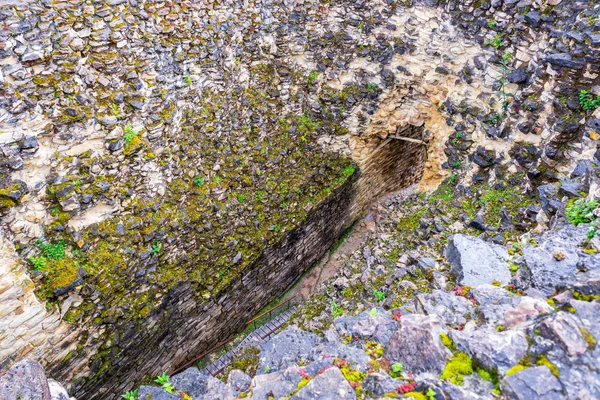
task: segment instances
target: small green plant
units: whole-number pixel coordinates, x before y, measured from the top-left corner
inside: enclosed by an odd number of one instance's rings
[[[32,264],[35,271],[44,271],[46,267],[47,260],[46,257],[42,256],[33,256],[28,258],[28,259]]]
[[[493,20],[488,22],[488,28],[492,29],[493,28],[497,26],[497,22]]]
[[[453,355],[446,365],[442,374],[441,375],[441,379],[446,380],[456,385],[462,385],[463,381],[463,376],[467,375],[471,375],[473,373],[472,362],[468,355],[461,352],[459,352]]]
[[[332,308],[332,315],[335,319],[336,318],[340,316],[343,315],[344,311],[342,307],[339,306],[335,300],[331,300],[331,302],[330,304]]]
[[[390,376],[394,378],[399,378],[401,375],[403,368],[403,364],[396,362],[398,363],[393,363],[391,367]]]
[[[155,382],[162,386],[164,384],[169,382],[170,376],[163,372],[160,376],[156,377],[158,378],[153,381]]]
[[[66,245],[64,241],[60,241],[53,244],[46,243],[41,238],[36,242],[36,246],[42,250],[45,256],[45,257],[58,260],[62,260],[65,255]]]
[[[192,83],[192,80],[190,76],[188,75],[184,77],[185,84],[186,83],[189,87]]]
[[[175,389],[173,385],[170,383],[168,382],[162,385],[163,390],[164,390],[168,393],[173,394],[175,393]]]
[[[364,23],[362,22],[360,22],[358,26],[358,29],[361,30],[364,28]]]
[[[576,226],[582,223],[588,223],[592,221],[595,217],[592,213],[598,206],[598,202],[594,200],[587,202],[581,198],[566,206],[566,217],[572,224]]]
[[[370,317],[371,316],[375,316],[379,314],[376,308],[372,308],[369,312]]]
[[[501,34],[498,32],[494,37],[490,43],[494,48],[498,49],[504,45]]]
[[[454,184],[455,183],[457,179],[457,175],[455,173],[451,173],[448,179],[451,184]]]
[[[600,106],[600,95],[598,95],[594,98],[593,94],[592,94],[587,90],[581,90],[579,93],[579,101],[582,108],[587,111],[593,110]]]
[[[426,393],[428,400],[435,400],[436,398],[436,392],[431,388],[429,388],[429,389]]]
[[[374,83],[369,83],[367,86],[367,88],[371,91],[373,91],[377,89],[379,87]]]
[[[243,203],[245,199],[245,195],[243,194],[239,194],[237,197],[237,199],[239,203]]]
[[[115,103],[111,103],[110,107],[113,115],[118,117],[120,113],[119,108],[119,106]]]
[[[197,177],[193,179],[194,184],[199,187],[203,186],[205,182],[205,178],[203,177]]]
[[[151,254],[154,256],[159,254],[161,250],[162,244],[161,242],[155,242],[151,247]]]
[[[386,296],[385,292],[375,289],[373,291],[373,295],[376,299],[377,301],[381,301],[385,300]]]
[[[509,66],[511,62],[513,55],[511,52],[505,52],[502,57],[502,59],[500,62],[500,70],[502,75],[499,80],[500,86],[498,90],[498,94],[500,98],[502,108],[502,112],[499,116],[499,120],[505,117],[508,109],[508,98],[513,96],[513,94],[506,92],[506,87],[507,77],[511,70],[510,70]]]
[[[452,164],[453,167],[457,169],[460,168],[462,164],[460,160],[455,160]]]
[[[126,142],[126,143],[130,144],[137,137],[138,133],[136,130],[135,131],[129,122],[125,127],[124,130],[124,138]]]
[[[278,224],[274,224],[272,227],[273,231],[278,232],[280,230],[280,226]]]
[[[309,75],[308,80],[309,84],[315,83],[313,82],[318,78],[319,74],[319,72],[317,71],[312,71]]]
[[[129,391],[123,395],[121,396],[126,400],[136,400],[137,398],[138,390],[136,389],[132,391]]]

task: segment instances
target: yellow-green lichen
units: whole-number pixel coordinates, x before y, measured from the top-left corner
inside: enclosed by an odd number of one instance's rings
[[[467,375],[471,375],[473,373],[472,360],[466,353],[458,352],[453,355],[446,365],[440,377],[444,380],[447,380],[452,383],[458,385],[462,385],[463,381],[463,376]]]

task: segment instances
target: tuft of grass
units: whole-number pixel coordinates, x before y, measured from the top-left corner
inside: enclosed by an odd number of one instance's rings
[[[66,244],[63,240],[55,243],[47,243],[40,239],[36,242],[36,246],[42,250],[45,256],[45,257],[58,260],[62,260],[65,256]]]

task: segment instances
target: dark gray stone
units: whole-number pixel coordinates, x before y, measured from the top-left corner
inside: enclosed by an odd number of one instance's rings
[[[457,296],[453,293],[440,290],[435,290],[428,294],[415,296],[415,299],[422,308],[425,314],[430,315],[438,315],[447,325],[456,326],[467,322],[465,315],[474,311],[473,304],[467,299],[461,296]]]
[[[526,400],[561,400],[565,398],[562,394],[562,386],[558,380],[551,372],[547,366],[540,366],[525,369],[504,378],[501,383],[502,392],[511,399]]]
[[[559,209],[562,203],[556,198],[558,189],[555,185],[551,184],[548,184],[537,187],[538,195],[540,200],[542,209],[547,212],[553,211]]]
[[[446,248],[446,254],[451,267],[449,267],[460,285],[473,286],[490,283],[495,280],[499,281],[504,285],[508,284],[511,278],[509,266],[507,263],[508,257],[508,252],[504,247],[494,244],[488,243],[478,238],[458,234],[453,236]]]
[[[50,390],[44,370],[40,363],[30,360],[24,360],[17,363],[6,372],[0,379],[0,399],[5,400],[51,400]]]
[[[557,54],[552,54],[546,57],[546,61],[553,65],[553,66],[570,68],[571,69],[580,69],[584,66],[584,61],[574,60],[570,53],[559,53]]]
[[[520,68],[509,73],[507,77],[507,80],[512,83],[524,83],[528,81],[529,75],[526,70],[526,68]]]

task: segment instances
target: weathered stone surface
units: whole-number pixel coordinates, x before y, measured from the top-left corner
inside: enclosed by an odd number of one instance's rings
[[[393,392],[401,383],[395,379],[391,378],[389,375],[380,373],[370,373],[365,379],[362,383],[362,388],[366,391],[371,393],[376,396],[383,396],[384,394]]]
[[[42,365],[36,361],[29,360],[25,360],[17,363],[5,374],[0,379],[0,398],[7,400],[51,400],[50,389]]]
[[[507,250],[501,246],[485,242],[480,239],[466,236],[461,234],[457,234],[452,237],[446,249],[446,253],[451,266],[451,271],[456,277],[459,284],[467,286],[477,286],[483,284],[488,284],[495,280],[500,281],[503,285],[508,283],[511,278],[509,266],[507,265],[508,255]]]
[[[238,393],[241,392],[245,392],[249,387],[253,379],[242,371],[238,370],[232,370],[229,374],[227,382],[229,386],[233,389]]]
[[[356,393],[337,367],[333,367],[328,369],[320,375],[318,375],[291,398],[294,400],[351,400],[356,399]]]
[[[392,320],[386,312],[378,312],[375,316],[366,311],[356,316],[343,317],[335,319],[335,324],[338,334],[366,339],[371,339],[386,345],[396,328],[396,322]]]
[[[455,295],[441,290],[435,290],[430,293],[425,295],[417,296],[416,299],[423,308],[423,311],[428,315],[436,315],[442,319],[445,324],[453,326],[457,326],[467,322],[466,315],[474,311],[473,304],[464,297]]]
[[[465,352],[477,360],[488,370],[492,370],[497,369],[499,373],[503,375],[506,371],[518,363],[524,356],[528,348],[528,344],[526,336],[523,331],[511,331],[498,332],[489,326],[488,328],[482,328],[472,331],[451,331],[450,335],[459,350]]]
[[[385,349],[384,354],[390,362],[401,362],[404,366],[405,370],[415,372],[423,372],[429,370],[441,372],[451,353],[441,342],[440,333],[445,333],[441,319],[435,316],[426,316],[417,314],[403,316],[400,322],[399,327],[390,340],[389,344]]]
[[[295,326],[290,326],[282,332],[265,343],[259,356],[259,370],[277,371],[289,366],[297,364],[319,344],[321,340],[318,336],[312,333],[300,330]]]
[[[562,393],[562,387],[557,379],[546,366],[540,366],[526,369],[504,378],[501,385],[502,391],[512,398],[521,400],[536,400],[534,399],[544,400],[548,399],[552,400],[565,399],[565,397]]]
[[[538,316],[551,313],[555,310],[543,300],[526,296],[518,298],[518,304],[513,308],[509,309],[504,313],[502,325],[510,328],[522,325],[526,325],[535,320]]]
[[[576,265],[586,257],[581,255],[578,246],[585,240],[588,228],[581,226],[577,227],[571,226],[567,226],[557,232],[548,232],[538,239],[539,246],[525,246],[523,249],[524,260],[527,268],[531,275],[530,278],[532,286],[541,290],[548,296],[553,293],[557,285],[573,280],[578,270]],[[563,259],[557,260],[554,255],[557,251],[564,254]]]

